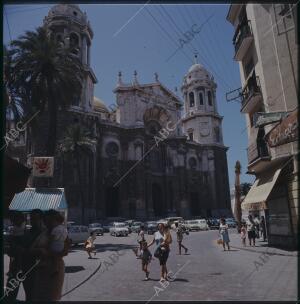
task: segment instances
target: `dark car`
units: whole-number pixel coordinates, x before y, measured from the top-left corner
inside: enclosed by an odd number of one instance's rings
[[[219,226],[220,224],[218,219],[211,218],[213,219],[209,219],[208,221],[208,225],[211,230],[215,230],[219,229]]]
[[[102,235],[104,234],[104,230],[101,224],[99,223],[91,223],[93,224],[89,224],[89,231],[91,232],[95,232],[97,236],[98,235]]]
[[[103,223],[102,227],[104,232],[110,232],[110,228],[112,228],[113,224],[114,223]]]
[[[237,225],[235,220],[231,218],[227,218],[229,219],[226,219],[226,224],[227,224],[229,228],[236,228]]]
[[[146,222],[145,225],[145,231],[147,231],[147,234],[150,235],[154,234],[157,230],[157,222],[153,221],[148,221],[150,222]]]

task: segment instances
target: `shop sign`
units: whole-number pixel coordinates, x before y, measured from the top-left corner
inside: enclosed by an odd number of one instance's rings
[[[265,136],[267,142],[270,147],[274,147],[298,140],[298,109],[296,109],[285,118],[276,126]]]
[[[33,160],[33,176],[36,177],[51,177],[53,176],[54,166],[54,157],[34,157]]]

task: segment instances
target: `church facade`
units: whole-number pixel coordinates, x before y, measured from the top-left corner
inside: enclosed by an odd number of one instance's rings
[[[181,90],[183,99],[163,85],[156,74],[153,82],[146,84],[139,83],[136,71],[131,82],[124,82],[120,73],[114,90],[116,106],[112,109],[108,109],[104,102],[94,96],[93,90],[97,79],[90,65],[90,49],[94,35],[86,16],[77,5],[54,5],[44,22],[51,34],[63,43],[71,43],[76,46],[76,54],[82,61],[86,74],[82,96],[73,102],[68,110],[60,111],[58,117],[58,141],[63,138],[65,129],[72,124],[79,124],[89,130],[96,142],[95,149],[82,156],[80,165],[83,178],[80,186],[73,163],[66,162],[60,154],[55,155],[54,177],[49,181],[48,186],[65,188],[69,209],[68,214],[69,220],[79,220],[81,215],[80,188],[84,190],[85,222],[110,217],[118,217],[148,219],[170,216],[196,217],[226,216],[231,214],[227,159],[226,152],[228,148],[224,145],[222,135],[222,119],[217,110],[216,90],[217,86],[211,74],[199,63],[193,64],[183,78]],[[27,136],[26,151],[26,160],[29,165],[33,156],[44,156],[44,140],[47,129],[47,117],[39,119],[39,124],[35,131],[35,137]],[[32,186],[36,185],[36,180],[31,179]]]

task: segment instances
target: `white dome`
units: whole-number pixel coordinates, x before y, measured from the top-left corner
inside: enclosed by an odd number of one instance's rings
[[[55,5],[49,10],[48,17],[61,16],[71,17],[81,22],[86,23],[87,19],[85,14],[81,11],[78,5],[72,4],[58,4],[56,5]]]
[[[193,65],[192,65],[188,71],[188,73],[201,70],[205,68],[200,64],[198,63]]]

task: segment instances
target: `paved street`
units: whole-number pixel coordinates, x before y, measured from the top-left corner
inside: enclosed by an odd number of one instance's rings
[[[136,234],[132,234],[128,237],[112,237],[106,234],[97,238],[97,254],[95,259],[88,259],[81,246],[75,247],[65,259],[66,273],[64,288],[65,295],[61,300],[142,300],[146,302],[150,300],[225,300],[229,301],[240,300],[296,300],[297,294],[297,259],[296,252],[285,251],[273,248],[259,247],[251,247],[242,248],[239,237],[234,230],[230,232],[232,251],[224,252],[221,246],[216,245],[217,231],[193,232],[184,238],[184,243],[190,250],[190,254],[181,256],[177,255],[175,237],[173,233],[173,242],[168,263],[168,270],[176,274],[176,279],[164,288],[159,282],[159,267],[158,260],[152,261],[150,267],[150,281],[143,281],[145,275],[141,270],[140,260],[136,259],[131,249],[136,245]],[[24,299],[24,294],[22,289],[19,294],[19,299]],[[8,260],[5,256],[5,266],[8,267]],[[266,251],[270,254],[264,255]],[[262,246],[262,242],[257,242]],[[146,237],[150,240],[151,236]]]

